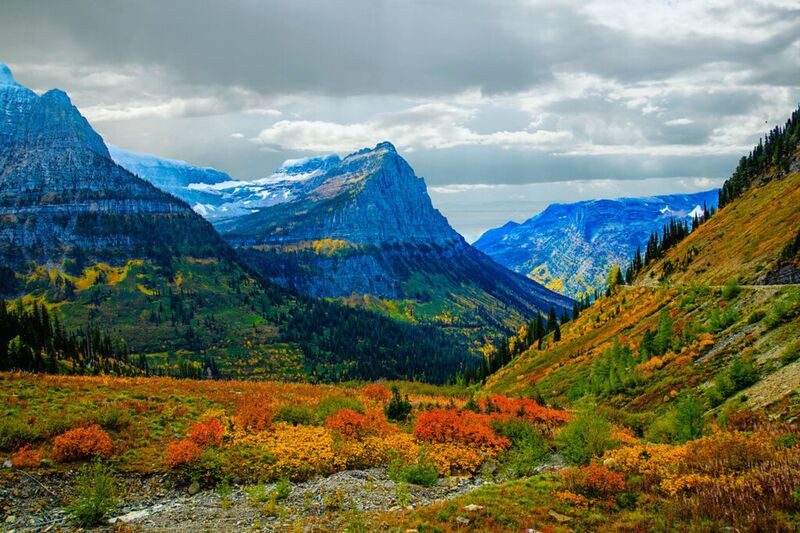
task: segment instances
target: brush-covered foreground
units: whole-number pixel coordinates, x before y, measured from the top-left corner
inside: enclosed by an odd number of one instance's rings
[[[457,387],[438,387],[404,382],[341,386],[242,382],[176,380],[165,378],[74,377],[0,373],[3,416],[0,425],[0,446],[11,467],[0,470],[2,513],[25,527],[43,523],[55,512],[61,526],[104,524],[107,518],[140,505],[142,479],[161,479],[159,487],[200,492],[218,510],[206,525],[224,527],[226,516],[244,516],[263,529],[442,531],[457,530],[516,531],[532,527],[540,531],[603,530],[706,530],[731,526],[741,530],[792,531],[800,525],[800,433],[794,424],[772,420],[738,405],[722,419],[704,424],[691,401],[677,404],[673,432],[658,443],[634,436],[636,429],[609,422],[593,401],[579,400],[569,412],[546,407],[531,399],[479,394]],[[327,494],[313,505],[312,481],[343,471],[374,472],[379,474],[363,474],[371,487],[385,476],[395,492],[380,506],[365,506],[344,488]],[[476,476],[480,481],[467,489],[439,494],[444,500],[413,500],[422,506],[408,510],[409,487],[451,486],[450,476]],[[13,488],[32,476],[43,484],[24,503],[13,497]],[[47,487],[56,480],[66,485],[56,499]],[[78,479],[71,473],[93,462]],[[304,499],[287,497],[292,491],[303,491]]]

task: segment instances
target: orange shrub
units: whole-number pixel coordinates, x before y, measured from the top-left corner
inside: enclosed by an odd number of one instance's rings
[[[575,467],[564,470],[561,474],[565,485],[570,491],[578,493],[590,498],[606,498],[624,490],[625,485],[622,473],[615,472],[602,465],[594,464],[586,466]]]
[[[270,428],[272,423],[273,411],[271,405],[271,400],[262,396],[250,396],[242,400],[239,404],[236,415],[233,418],[236,428],[242,431],[247,431],[258,432]]]
[[[473,474],[483,462],[487,455],[467,445],[450,443],[436,443],[425,449],[427,456],[434,464],[440,475],[447,476],[453,474]]]
[[[512,444],[507,438],[497,435],[490,425],[492,417],[488,415],[454,409],[433,409],[419,414],[414,429],[414,434],[418,439],[431,442],[470,444],[485,450],[498,450],[507,448]]]
[[[391,432],[392,428],[382,411],[375,409],[368,410],[363,414],[351,409],[346,408],[340,410],[335,414],[327,418],[326,423],[326,428],[336,431],[346,438],[353,439],[360,439],[370,435],[385,435]]]
[[[223,427],[220,421],[216,418],[212,418],[203,422],[198,422],[191,426],[188,433],[189,439],[200,447],[211,446],[218,446],[222,443]]]
[[[109,457],[112,452],[112,442],[110,436],[98,424],[87,426],[67,431],[54,439],[53,446],[53,456],[56,461],[61,462],[73,461],[95,456]]]
[[[15,453],[12,455],[11,460],[13,466],[18,468],[25,467],[29,468],[38,466],[43,458],[43,454],[41,450],[32,449],[31,446],[26,444]]]
[[[168,467],[172,468],[189,463],[201,455],[202,451],[200,446],[192,440],[186,439],[180,441],[167,444],[164,462]]]
[[[548,432],[554,429],[569,420],[570,416],[567,412],[542,406],[534,400],[529,398],[513,398],[501,395],[494,395],[488,398],[481,398],[477,403],[483,412],[506,418],[515,417],[521,418]]]
[[[364,387],[363,392],[364,396],[374,401],[381,402],[389,400],[391,398],[392,394],[389,389],[385,386],[377,383],[372,383],[374,384],[369,384]]]

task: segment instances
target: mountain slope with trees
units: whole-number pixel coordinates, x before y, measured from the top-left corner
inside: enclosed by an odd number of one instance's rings
[[[447,337],[438,330],[389,320],[375,313],[303,297],[267,282],[243,264],[211,225],[181,201],[126,171],[112,160],[104,142],[62,92],[55,89],[39,95],[17,83],[5,65],[0,67],[0,292],[29,308],[46,306],[63,327],[88,340],[100,324],[106,336],[125,342],[127,354],[145,355],[151,371],[176,375],[327,380],[402,377],[445,381],[461,368],[478,363],[460,339]],[[39,357],[61,357],[65,363],[75,356],[73,349],[54,350],[46,339],[59,330],[41,324],[43,339],[35,340],[25,333],[25,321],[5,313],[3,327],[10,329],[2,350],[19,335],[14,354],[33,354],[30,365],[4,361],[0,367],[39,370]],[[85,348],[77,348],[88,361],[94,356]],[[77,365],[75,372],[86,371],[86,365]],[[68,363],[57,368],[70,372]]]

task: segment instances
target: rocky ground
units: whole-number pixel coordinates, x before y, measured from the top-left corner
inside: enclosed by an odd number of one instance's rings
[[[440,480],[436,486],[428,488],[405,484],[398,484],[388,479],[384,467],[365,470],[351,470],[291,485],[288,496],[277,500],[269,496],[276,485],[268,483],[262,487],[233,486],[230,490],[201,490],[197,487],[175,487],[165,475],[118,475],[120,504],[114,516],[102,530],[153,531],[230,531],[253,530],[272,531],[292,529],[297,526],[305,530],[342,530],[349,526],[359,511],[383,510],[400,512],[467,493],[487,482],[484,477],[453,477]],[[0,474],[0,531],[58,531],[70,527],[63,507],[72,497],[77,470],[32,473],[14,468],[4,468]]]

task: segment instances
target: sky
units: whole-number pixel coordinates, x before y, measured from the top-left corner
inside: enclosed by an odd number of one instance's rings
[[[0,60],[11,67],[18,81],[36,90],[63,88],[108,143],[221,169],[241,180],[266,176],[285,159],[335,152],[343,154],[389,139],[427,182],[434,204],[468,240],[509,219],[522,221],[555,201],[698,191],[718,186],[765,131],[786,119],[800,101],[800,0],[617,1],[571,0],[317,0],[228,0],[222,3],[205,0],[71,0],[4,0],[0,5]]]

